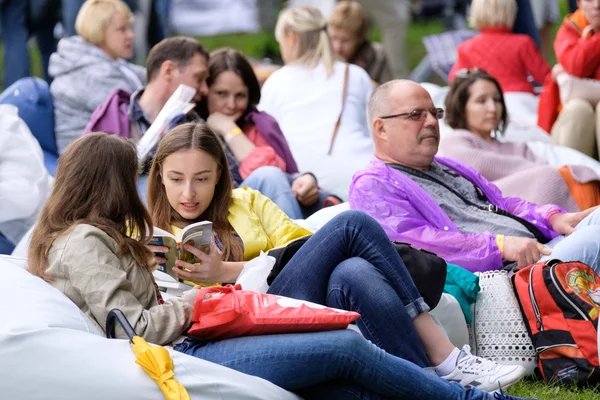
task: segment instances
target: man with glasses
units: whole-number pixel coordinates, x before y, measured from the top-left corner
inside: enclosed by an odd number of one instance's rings
[[[503,197],[498,188],[486,180],[473,169],[457,161],[436,156],[440,139],[439,122],[444,113],[442,109],[436,108],[428,92],[419,84],[409,81],[395,80],[380,86],[373,92],[368,105],[368,118],[374,142],[375,157],[367,167],[355,175],[350,190],[350,207],[365,212],[378,220],[392,241],[410,242],[413,246],[434,252],[448,261],[474,272],[498,269],[508,266],[524,267],[548,256],[563,260],[580,260],[595,269],[600,267],[600,212],[593,209],[570,214],[556,205],[537,205],[518,198]]]

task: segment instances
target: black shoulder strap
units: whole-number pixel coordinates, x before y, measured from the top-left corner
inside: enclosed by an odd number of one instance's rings
[[[526,228],[536,239],[540,243],[544,244],[549,241],[535,225],[524,219],[500,208],[496,205],[490,203],[487,207],[482,206],[472,202],[463,196],[458,192],[442,181],[431,176],[416,169],[396,164],[388,163],[389,166],[400,171],[432,181],[442,186],[462,200],[466,204],[482,210],[492,212],[512,219],[518,222]],[[482,190],[474,183],[466,178],[463,178],[468,180],[474,187],[476,191],[481,194],[489,204],[489,201]]]

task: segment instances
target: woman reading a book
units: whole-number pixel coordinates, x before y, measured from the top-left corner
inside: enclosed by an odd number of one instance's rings
[[[467,346],[461,351],[452,345],[432,319],[401,258],[377,222],[365,214],[357,211],[347,211],[332,219],[305,242],[272,282],[268,292],[360,313],[357,325],[365,337],[389,353],[408,360],[422,367],[434,365],[439,376],[455,379],[465,365],[476,366],[484,390],[494,390],[499,379],[507,386],[517,381],[525,372],[519,367],[498,365],[471,355]],[[293,222],[270,200],[257,191],[246,188],[233,190],[225,154],[216,136],[207,125],[190,123],[178,126],[163,138],[158,148],[149,177],[148,204],[156,227],[175,232],[189,224],[207,220],[213,223],[214,243],[208,255],[189,245],[184,245],[184,249],[194,254],[200,262],[193,265],[178,259],[174,270],[179,278],[196,282],[235,282],[243,267],[244,262],[258,256],[260,252],[280,248],[311,233]],[[188,338],[186,353],[204,355],[203,344]],[[157,253],[165,250],[154,248]]]
[[[247,186],[265,193],[292,219],[305,218],[322,208],[328,194],[319,189],[315,175],[310,173],[300,173],[286,140],[276,120],[268,114],[255,109],[261,98],[260,87],[256,76],[249,62],[239,51],[224,47],[211,53],[208,66],[209,72],[208,84],[209,92],[201,114],[211,129],[221,138],[228,160],[229,167],[235,186]],[[263,186],[277,187],[276,191]]]
[[[29,250],[29,271],[49,282],[68,297],[104,332],[107,313],[114,308],[121,309],[139,335],[150,342],[162,345],[176,343],[176,349],[268,380],[286,389],[297,392],[306,398],[341,398],[353,393],[358,398],[379,396],[391,399],[412,399],[418,392],[421,399],[457,398],[464,399],[512,398],[494,396],[474,388],[466,389],[457,383],[441,379],[410,362],[385,352],[350,330],[295,334],[244,337],[219,341],[191,343],[181,336],[190,325],[195,295],[164,301],[157,290],[151,272],[157,265],[148,247],[147,227],[153,224],[136,191],[137,158],[135,145],[118,137],[101,134],[92,134],[78,139],[62,154],[55,185],[34,232]],[[218,181],[216,166],[209,172],[204,172],[193,179],[194,184]],[[420,348],[419,340],[404,334],[405,347]],[[127,236],[130,231],[142,232],[138,239]],[[216,137],[210,133],[210,138],[220,150]],[[226,164],[222,174],[229,180]],[[125,338],[124,332],[117,330],[117,336]],[[187,177],[181,179],[190,187]],[[185,202],[185,207],[191,207],[191,203]]]

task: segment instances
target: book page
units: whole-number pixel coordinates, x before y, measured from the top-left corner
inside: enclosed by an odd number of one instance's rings
[[[190,241],[194,241],[194,247],[208,254],[210,249],[210,245],[212,238],[212,223],[208,221],[203,221],[198,223],[192,224],[182,230],[180,240],[178,244],[180,248],[180,259],[184,261],[193,264],[199,260],[192,254],[182,249],[184,244]]]
[[[196,90],[188,86],[181,84],[171,96],[161,110],[152,124],[144,134],[137,145],[138,158],[140,163],[144,162],[149,153],[156,147],[165,133],[164,131],[173,118],[181,114],[187,114],[193,108],[195,104],[190,102],[194,97]]]

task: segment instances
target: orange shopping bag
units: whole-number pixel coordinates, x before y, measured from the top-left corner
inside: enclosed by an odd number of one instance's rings
[[[209,287],[201,290],[196,299],[192,321],[193,323],[187,334],[204,339],[223,339],[244,336],[283,333],[290,333],[309,332],[345,329],[349,323],[359,318],[360,314],[349,311],[335,309],[313,303],[270,294],[265,294],[242,289],[239,284],[222,287]],[[205,295],[218,292],[217,296],[205,299]]]

